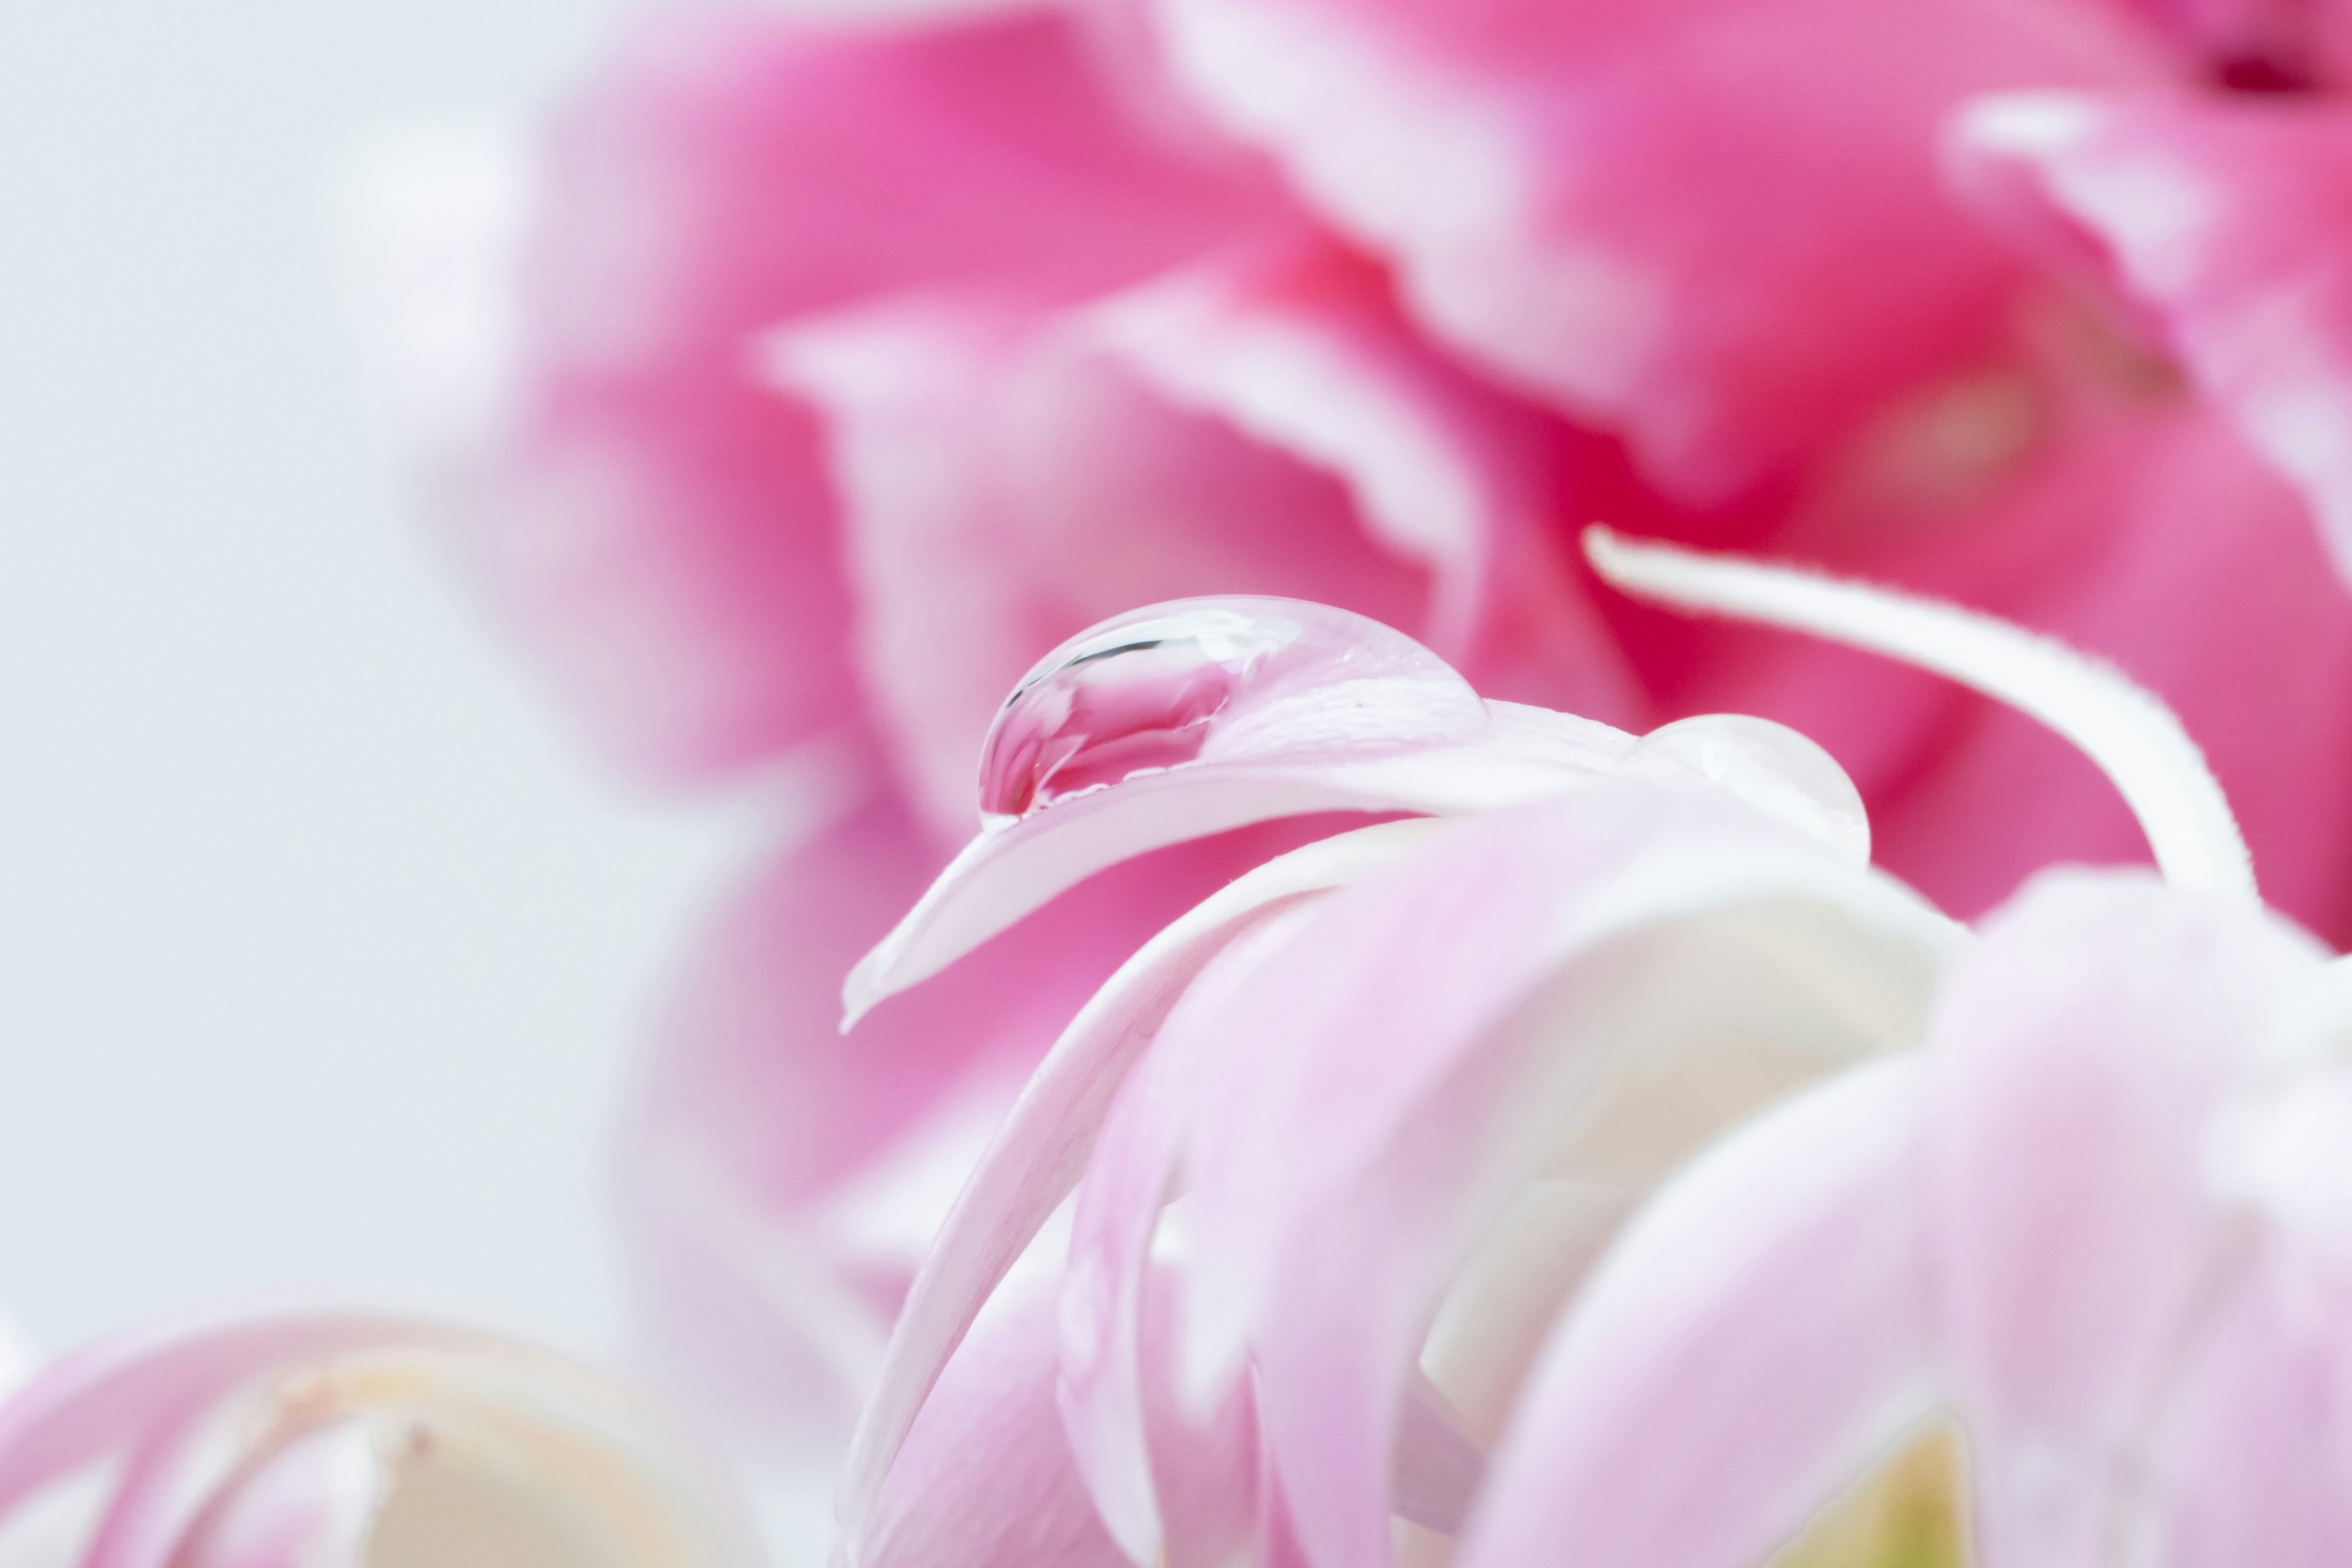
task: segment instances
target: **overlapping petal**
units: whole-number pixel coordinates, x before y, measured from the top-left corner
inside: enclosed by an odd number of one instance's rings
[[[1936,121],[1967,94],[1999,86],[2127,85],[2164,69],[2150,44],[2095,7],[1964,0],[1893,10],[1851,0],[1734,0],[1663,6],[1633,3],[1429,5],[1402,0],[1161,0],[1154,6],[1171,69],[1221,125],[1271,153],[1317,210],[1399,266],[1414,311],[1436,335],[1515,381],[1627,435],[1656,479],[1683,494],[1718,497],[1787,465],[1893,391],[1976,352],[1997,327],[2016,275],[2011,263],[1941,190],[1932,152]]]
[[[573,1366],[486,1335],[387,1315],[288,1309],[203,1320],[122,1335],[50,1363],[0,1407],[0,1511],[10,1522],[55,1508],[53,1550],[90,1568],[287,1568],[493,1552],[512,1562],[747,1563],[750,1547],[731,1502],[656,1416]]]
[[[863,1529],[866,1511],[930,1387],[992,1291],[1079,1180],[1118,1088],[1176,1000],[1230,944],[1282,911],[1406,850],[1431,828],[1413,823],[1394,823],[1325,839],[1269,861],[1203,901],[1140,948],[1100,990],[1046,1055],[971,1171],[914,1280],[850,1452],[841,1490],[843,1526],[854,1540]],[[1107,1287],[1121,1278],[1108,1268],[1098,1276]]]
[[[615,68],[572,102],[549,139],[525,279],[524,384],[467,485],[460,542],[494,599],[606,746],[644,770],[684,776],[740,765],[857,715],[861,704],[849,639],[854,612],[813,421],[759,385],[750,352],[755,334],[794,316],[896,289],[961,280],[1016,289],[1045,301],[1115,288],[1257,225],[1283,205],[1247,176],[1166,156],[1135,130],[1103,88],[1073,23],[1057,13],[973,18],[919,28],[830,28],[756,10],[699,9],[649,17],[617,53]]]
[[[1667,1184],[1619,1238],[1535,1371],[1462,1548],[1464,1568],[1495,1568],[1565,1553],[1598,1568],[1747,1568],[1793,1537],[1809,1515],[1931,1407],[1930,1336],[1916,1164],[1921,1062],[1907,1057],[1856,1069],[1773,1109],[1725,1139]]]
[[[1316,1562],[1372,1562],[1385,1550],[1391,1439],[1417,1349],[1444,1285],[1526,1182],[1538,1175],[1640,1190],[1729,1116],[1811,1076],[1906,1038],[1948,925],[1896,889],[1706,795],[1625,783],[1469,822],[1412,860],[1337,895],[1258,977],[1210,1007],[1179,1012],[1158,1050],[1198,1053],[1223,1067],[1200,1085],[1187,1132],[1195,1371],[1228,1363],[1244,1338],[1254,1351],[1266,1428],[1304,1542]]]
[[[999,1301],[950,1363],[909,1436],[899,1463],[879,1496],[869,1531],[852,1544],[851,1562],[865,1568],[1118,1568],[1127,1562],[1102,1526],[1070,1458],[1053,1393],[1057,1310],[1055,1293],[1048,1287],[1022,1289]],[[1165,1377],[1162,1335],[1148,1346],[1155,1444],[1171,1521],[1170,1568],[1213,1568],[1248,1540],[1257,1511],[1257,1458],[1252,1410],[1245,1390],[1197,1426],[1179,1414]]]

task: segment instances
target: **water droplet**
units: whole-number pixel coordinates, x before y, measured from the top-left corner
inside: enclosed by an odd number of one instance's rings
[[[1030,670],[1001,710],[982,750],[981,810],[989,819],[1015,819],[1077,794],[1193,763],[1211,742],[1286,697],[1339,681],[1391,676],[1444,688],[1444,695],[1423,709],[1450,717],[1455,730],[1484,721],[1484,708],[1457,674],[1407,637],[1351,613],[1299,601],[1237,597],[1179,602],[1153,606],[1103,623],[1062,646]]]
[[[1747,803],[1815,837],[1863,864],[1869,858],[1870,829],[1864,804],[1848,775],[1826,751],[1801,732],[1768,720],[1738,714],[1709,714],[1679,721],[1648,733],[1629,752],[1622,767],[1626,775],[1698,783],[1729,791]]]

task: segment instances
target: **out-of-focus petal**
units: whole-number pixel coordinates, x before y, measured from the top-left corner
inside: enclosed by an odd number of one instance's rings
[[[2151,1421],[2227,1260],[2229,1205],[2204,1177],[2210,1121],[2299,983],[2307,983],[2322,951],[2286,925],[2169,889],[2144,874],[2048,873],[1992,921],[1939,992],[1927,1047],[1935,1060],[1927,1163],[1940,1340],[1964,1420],[1982,1439],[1976,1476],[1986,1552],[2008,1562],[2062,1561],[2096,1552],[2119,1503],[2140,1483]]]
[[[1626,1228],[1565,1319],[1531,1380],[1456,1560],[1465,1568],[1498,1568],[1557,1556],[1598,1568],[1741,1568],[1762,1561],[1927,1410],[1932,1389],[1916,1151],[1921,1062],[1904,1058],[1855,1068],[1748,1122],[1673,1179]]]
[[[0,1512],[43,1506],[90,1472],[102,1477],[96,1521],[76,1558],[89,1568],[154,1568],[193,1561],[224,1568],[277,1568],[295,1547],[329,1552],[364,1533],[381,1563],[488,1553],[518,1562],[745,1563],[749,1551],[730,1502],[657,1418],[575,1367],[486,1335],[394,1317],[316,1310],[231,1315],[123,1335],[52,1363],[0,1410]]]
[[[1060,330],[1015,392],[1014,439],[1034,540],[1046,558],[1065,562],[1097,615],[1192,593],[1248,591],[1308,597],[1367,614],[1415,635],[1488,695],[1627,723],[1640,710],[1620,654],[1550,541],[1558,516],[1600,504],[1589,495],[1596,444],[1557,419],[1499,394],[1433,351],[1402,315],[1386,274],[1324,240],[1311,240],[1232,256],[1106,301]],[[1171,442],[1171,419],[1138,420],[1123,405],[1140,391],[1337,484],[1348,513],[1333,540],[1301,528],[1302,501],[1245,468],[1213,493],[1193,497],[1202,455]],[[1390,605],[1366,574],[1365,543],[1385,563],[1415,567],[1412,599]],[[1193,543],[1191,583],[1138,574],[1172,536]]]
[[[2005,85],[2124,85],[2159,68],[2147,42],[2092,8],[2007,0],[1949,0],[1893,11],[1865,0],[1724,0],[1664,7],[1637,0],[1439,5],[1396,0],[1158,0],[1171,68],[1227,130],[1272,153],[1304,195],[1342,229],[1398,263],[1412,310],[1438,334],[1495,371],[1628,437],[1657,480],[1684,494],[1718,497],[1784,465],[1893,391],[1978,349],[2003,310],[2012,265],[1942,192],[1932,151],[1937,118],[1967,94]]]
[[[1447,813],[1482,809],[1558,791],[1601,774],[1634,742],[1621,731],[1561,713],[1481,701],[1461,677],[1406,637],[1358,616],[1297,601],[1235,598],[1187,601],[1139,610],[1087,632],[1043,658],[1002,708],[982,758],[982,801],[989,822],[883,942],[852,972],[845,993],[851,1016],[931,973],[1092,874],[1146,851],[1253,823],[1327,811]]]
[[[361,1423],[331,1426],[297,1436],[231,1484],[230,1489],[193,1527],[174,1560],[194,1568],[358,1568],[370,1561],[367,1538],[383,1501],[384,1479],[376,1435]]]
[[[2291,103],[2021,95],[1985,100],[1960,121],[1957,139],[1961,170],[1993,209],[2076,259],[2094,262],[2131,302],[2152,317],[2199,386],[2311,503],[2341,574],[2352,585],[2352,112],[2316,100]]]
[[[2352,8],[2339,0],[2119,0],[2125,7],[2138,12],[2160,28],[2199,66],[2210,85],[2231,92],[2252,95],[2284,95],[2340,89],[2352,81]]]
[[[1128,1561],[1106,1531],[1072,1462],[1054,1395],[1057,1298],[1048,1287],[1029,1289],[999,1300],[960,1349],[928,1400],[877,1503],[870,1531],[849,1545],[854,1568],[1125,1568]],[[1173,1516],[1170,1538],[1192,1548],[1169,1559],[1170,1568],[1213,1568],[1247,1541],[1256,1511],[1257,1457],[1249,1400],[1244,1390],[1200,1426],[1178,1416],[1165,1384],[1163,1343],[1146,1346],[1151,1367],[1154,1453],[1165,1480],[1162,1498]]]
[[[2160,1442],[2168,1451],[2158,1462],[2162,1517],[2150,1521],[2167,1568],[2215,1568],[2256,1562],[2283,1568],[2319,1568],[2352,1559],[2352,1293],[2342,1277],[2330,1278],[2281,1248],[2262,1258],[2206,1329],[2206,1344],[2185,1375]]]
[[[763,352],[773,378],[822,410],[860,600],[857,641],[862,673],[916,796],[950,833],[970,823],[971,761],[1003,694],[1041,653],[1095,621],[1142,605],[1206,593],[1291,595],[1367,615],[1424,640],[1495,697],[1536,700],[1601,719],[1638,718],[1643,709],[1619,656],[1550,535],[1590,462],[1566,426],[1479,384],[1428,350],[1402,321],[1377,270],[1318,239],[1237,250],[1069,313],[980,292],[903,296],[819,318],[773,335]]]
[[[1391,1434],[1428,1314],[1447,1279],[1527,1180],[1543,1173],[1640,1189],[1727,1120],[1776,1092],[1908,1037],[1949,924],[1895,888],[1701,793],[1618,784],[1460,826],[1437,849],[1333,896],[1282,957],[1213,1012],[1175,1014],[1160,1049],[1201,1052],[1229,1065],[1200,1087],[1193,1121],[1188,1226],[1197,1238],[1194,1369],[1227,1364],[1240,1334],[1255,1348],[1265,1426],[1302,1540],[1318,1563],[1372,1562],[1386,1550]]]
[[[1053,1211],[1076,1186],[1115,1091],[1180,994],[1228,943],[1264,920],[1401,853],[1435,828],[1422,823],[1394,823],[1318,841],[1255,868],[1202,902],[1141,947],[1096,994],[1048,1053],[971,1172],[914,1279],[846,1462],[839,1508],[845,1530],[854,1541],[863,1529],[867,1510],[929,1388],[990,1294]]]
[[[758,385],[749,353],[753,334],[794,316],[894,289],[966,279],[1059,300],[1118,287],[1260,223],[1281,204],[1246,179],[1167,157],[1136,132],[1107,93],[1070,19],[1052,11],[912,28],[824,28],[756,7],[668,12],[643,20],[557,124],[547,147],[524,275],[523,376],[507,421],[459,478],[459,542],[488,592],[607,747],[646,771],[685,776],[757,760],[855,714],[860,700],[849,644],[851,605],[813,420]]]

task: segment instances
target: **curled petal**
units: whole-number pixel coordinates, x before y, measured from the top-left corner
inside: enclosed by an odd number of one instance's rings
[[[1196,1238],[1186,1325],[1195,1388],[1213,1389],[1245,1339],[1256,1351],[1264,1418],[1301,1539],[1318,1563],[1373,1562],[1385,1549],[1391,1438],[1421,1333],[1444,1283],[1525,1182],[1550,1169],[1564,1178],[1643,1186],[1727,1118],[1780,1089],[1906,1037],[1949,924],[1897,889],[1716,796],[1622,783],[1465,824],[1428,853],[1333,897],[1274,965],[1218,1006],[1176,1014],[1159,1049],[1208,1061],[1190,1123],[1188,1226]],[[1713,1092],[1677,1095],[1678,1073]]]
[[[1430,824],[1395,823],[1318,841],[1259,867],[1203,902],[1140,948],[1084,1008],[1047,1054],[965,1183],[915,1278],[894,1331],[879,1378],[851,1444],[838,1504],[845,1533],[853,1542],[929,1388],[992,1291],[1055,1209],[1076,1184],[1113,1095],[1179,996],[1217,953],[1260,921],[1385,862],[1434,829]]]
[[[2017,626],[1953,606],[1796,569],[1623,541],[1598,526],[1586,531],[1587,552],[1602,575],[1625,591],[1688,610],[1723,615],[1803,630],[1883,653],[1951,678],[2031,714],[2072,741],[2105,771],[2139,817],[2159,865],[2180,885],[2254,898],[2252,862],[2233,815],[2198,748],[2168,708],[2112,668]]]
[[[2352,111],[2315,103],[2293,108],[2192,100],[2132,100],[2062,93],[1997,96],[1976,106],[1959,121],[1954,142],[1962,174],[1986,203],[2044,248],[2092,268],[2150,320],[2208,396],[2232,419],[2251,445],[2303,490],[2321,525],[2340,574],[2352,584],[2352,269],[2343,259],[2352,241]]]
[[[900,1461],[877,1498],[867,1531],[848,1542],[847,1562],[859,1568],[1125,1568],[1127,1560],[1105,1531],[1070,1458],[1053,1394],[1056,1333],[1056,1293],[1044,1282],[1003,1296],[959,1350],[909,1434]],[[1161,1375],[1164,1345],[1149,1342],[1154,1456],[1165,1476],[1171,1539],[1197,1544],[1197,1554],[1171,1557],[1169,1568],[1213,1568],[1247,1542],[1256,1510],[1257,1457],[1249,1402],[1244,1390],[1201,1425],[1177,1415]],[[1164,1280],[1150,1294],[1165,1298]]]
[[[1664,1186],[1615,1243],[1546,1349],[1496,1462],[1458,1559],[1465,1568],[1495,1568],[1558,1555],[1594,1568],[1740,1568],[1764,1560],[1930,1407],[1929,1331],[1915,1155],[1922,1063],[1908,1056],[1853,1069],[1746,1123]]]

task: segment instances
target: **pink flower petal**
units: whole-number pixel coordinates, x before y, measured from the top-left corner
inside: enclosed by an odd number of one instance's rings
[[[2218,902],[2179,895],[2144,875],[2052,872],[1993,919],[1939,993],[1928,1045],[1935,1060],[1927,1170],[1937,1243],[1936,1287],[1940,1335],[1963,1415],[1979,1442],[1975,1469],[1986,1551],[2006,1561],[2058,1561],[2096,1551],[2116,1502],[2138,1483],[2150,1422],[2225,1258],[2228,1207],[2204,1179],[2210,1121],[2297,982],[2308,983],[2321,952],[2300,932]]]
[[[982,293],[902,296],[800,324],[768,340],[772,377],[824,411],[862,601],[858,641],[863,675],[919,801],[951,832],[970,823],[970,763],[1003,694],[1042,652],[1107,615],[1202,592],[1292,595],[1364,614],[1414,634],[1465,669],[1489,695],[1536,698],[1598,718],[1633,717],[1643,709],[1613,646],[1549,534],[1577,481],[1576,442],[1558,424],[1482,386],[1427,351],[1399,319],[1377,271],[1319,240],[1236,251],[1072,312]]]
[[[1196,1109],[1187,1072],[1199,1065],[1181,1049],[1152,1052],[1129,1076],[1104,1119],[1079,1186],[1061,1300],[1058,1398],[1075,1460],[1108,1530],[1132,1563],[1157,1563],[1164,1542],[1148,1441],[1142,1342],[1154,1237],[1179,1173],[1183,1117]],[[1283,955],[1284,947],[1314,915],[1317,900],[1293,900],[1232,934],[1206,963],[1197,964],[1172,1013],[1207,1007]],[[1405,823],[1364,830],[1394,845]],[[1335,840],[1297,853],[1298,860],[1346,840]],[[1408,846],[1427,831],[1412,828]]]
[[[1562,1176],[1644,1184],[1727,1118],[1759,1100],[1906,1036],[1948,924],[1898,889],[1718,800],[1676,789],[1617,784],[1465,824],[1416,858],[1333,896],[1282,956],[1216,1005],[1178,1010],[1157,1049],[1223,1063],[1197,1087],[1191,1142],[1194,1370],[1228,1364],[1243,1336],[1255,1348],[1265,1420],[1301,1540],[1317,1563],[1375,1563],[1386,1552],[1392,1434],[1423,1330],[1444,1284],[1522,1184],[1560,1160]],[[1764,907],[1788,916],[1794,950],[1759,962],[1739,913]],[[1717,1097],[1674,1095],[1660,1085],[1678,1072],[1721,1086]],[[1629,1034],[1584,1017],[1595,1017],[1646,1020]],[[1581,1116],[1593,1120],[1583,1139],[1562,1140]]]
[[[964,1343],[924,1405],[863,1540],[853,1543],[848,1562],[859,1568],[1123,1568],[1128,1562],[1106,1532],[1071,1461],[1053,1394],[1056,1326],[1055,1293],[1033,1288],[1000,1300]],[[1172,1540],[1188,1550],[1169,1559],[1170,1568],[1213,1568],[1247,1542],[1256,1512],[1257,1455],[1245,1391],[1198,1428],[1175,1417],[1160,1379],[1154,1378],[1154,1450],[1167,1480]],[[1158,1344],[1146,1349],[1158,1365]]]
[[[1993,99],[1976,107],[1958,126],[1961,165],[1997,211],[2099,263],[2126,297],[2151,315],[2203,393],[2230,416],[2252,447],[2302,489],[2315,513],[2341,574],[2352,584],[2352,112],[2317,102],[2104,100],[2088,96],[2033,95]]]
[[[2266,1256],[2220,1311],[2170,1415],[2155,1532],[2167,1568],[2221,1568],[2254,1562],[2281,1568],[2315,1568],[2352,1561],[2352,1500],[2345,1482],[2352,1471],[2352,1300],[2342,1279],[2320,1278],[2293,1257]]]
[[[1140,948],[1100,990],[1046,1055],[971,1174],[917,1273],[847,1458],[838,1505],[845,1536],[856,1542],[882,1481],[933,1383],[993,1289],[1053,1211],[1076,1185],[1113,1095],[1170,1009],[1201,970],[1239,934],[1303,898],[1310,898],[1401,852],[1433,828],[1400,822],[1316,842],[1257,868],[1202,903]]]
[[[1908,1057],[1853,1069],[1743,1125],[1663,1188],[1622,1234],[1560,1326],[1527,1391],[1456,1560],[1465,1568],[1566,1559],[1594,1568],[1745,1568],[1764,1560],[1927,1410],[1931,1391],[1915,1144],[1922,1064]]]
[[[1389,0],[1157,0],[1171,68],[1225,128],[1272,153],[1307,200],[1346,232],[1398,263],[1413,312],[1442,338],[1517,383],[1628,437],[1654,479],[1688,496],[1717,497],[1780,468],[1891,393],[1979,348],[2004,309],[2013,268],[1940,190],[1933,150],[1937,118],[1966,95],[2000,85],[2127,84],[2159,68],[2152,49],[2089,6],[2054,7],[2021,0],[1945,0],[1893,12],[1868,0],[1717,0],[1702,5],[1555,5],[1522,0],[1464,6]]]
[[[1085,633],[1044,658],[1002,710],[982,760],[982,798],[997,815],[883,942],[852,972],[845,993],[851,1016],[929,974],[1093,873],[1146,851],[1255,822],[1325,811],[1452,813],[1549,795],[1596,776],[1633,743],[1622,731],[1561,713],[1482,702],[1458,675],[1402,635],[1339,610],[1290,601],[1235,599],[1152,606]]]
[[[643,768],[688,775],[749,763],[855,715],[859,704],[848,639],[851,606],[811,420],[759,388],[749,366],[751,336],[784,320],[879,291],[969,279],[1062,300],[1117,287],[1265,222],[1283,205],[1248,178],[1171,158],[1149,144],[1104,91],[1071,21],[1053,12],[915,28],[827,31],[755,9],[668,12],[640,22],[606,72],[562,117],[549,143],[526,279],[525,380],[508,426],[461,484],[459,543],[494,598],[606,745]]]

